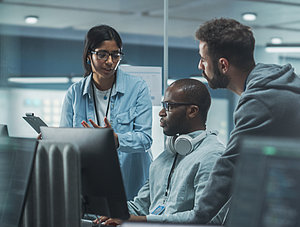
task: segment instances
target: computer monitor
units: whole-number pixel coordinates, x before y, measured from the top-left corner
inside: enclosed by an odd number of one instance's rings
[[[103,215],[115,218],[128,219],[129,217],[125,192],[117,153],[114,140],[113,130],[108,128],[97,129],[93,128],[63,128],[41,127],[42,139],[45,140],[51,140],[59,142],[68,142],[78,146],[80,152],[81,164],[81,174],[83,206],[83,212],[88,214]]]
[[[14,227],[19,226],[23,210],[24,210],[24,203],[29,183],[30,176],[33,168],[33,164],[35,156],[36,146],[36,140],[32,139],[18,138],[0,137],[0,227]]]
[[[253,137],[244,137],[240,142],[240,150],[241,154],[237,166],[234,179],[232,201],[226,226],[231,227],[251,227],[255,226],[272,227],[282,226],[289,227],[299,226],[300,222],[300,139],[273,138]]]
[[[7,125],[1,124],[0,125],[0,138],[2,136],[6,136],[7,137],[8,136],[8,132]]]

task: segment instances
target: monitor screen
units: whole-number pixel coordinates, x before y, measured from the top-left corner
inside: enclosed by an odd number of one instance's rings
[[[85,213],[99,215],[104,215],[115,218],[128,219],[129,217],[122,177],[117,152],[115,146],[114,138],[112,129],[104,128],[100,129],[90,128],[63,128],[41,127],[42,136],[43,140],[51,140],[59,142],[68,142],[78,146],[80,152],[81,164],[82,201],[83,211]]]
[[[32,171],[36,148],[36,140],[34,139],[0,137],[0,227],[15,227],[19,225],[24,207],[25,196],[27,191],[29,179]]]
[[[233,227],[243,226],[246,227],[254,226],[275,227],[284,226],[286,227],[299,226],[300,222],[300,139],[294,139],[274,138],[252,137],[245,137],[241,140],[240,147],[241,155],[238,162],[234,180],[232,202],[228,219],[228,226]]]

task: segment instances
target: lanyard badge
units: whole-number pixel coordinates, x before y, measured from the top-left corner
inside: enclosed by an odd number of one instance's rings
[[[160,205],[154,209],[151,213],[151,214],[156,215],[160,215],[164,212],[165,208],[165,206],[164,205]]]

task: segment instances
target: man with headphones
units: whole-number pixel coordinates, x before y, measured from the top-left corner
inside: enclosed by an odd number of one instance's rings
[[[180,79],[171,84],[167,89],[162,103],[163,109],[159,112],[160,120],[160,125],[163,129],[164,134],[167,136],[166,144],[166,148],[153,162],[150,167],[150,172],[149,179],[141,189],[133,201],[128,201],[129,212],[131,215],[129,221],[181,222],[182,223],[193,223],[197,222],[197,203],[198,198],[202,193],[214,164],[218,157],[220,157],[224,150],[224,145],[218,139],[216,133],[212,132],[206,130],[206,123],[207,115],[211,102],[211,97],[205,85],[199,81],[194,79]],[[120,220],[112,219],[102,216],[96,221],[106,225],[121,224]],[[214,224],[221,224],[223,217],[223,213],[219,213],[214,220]]]

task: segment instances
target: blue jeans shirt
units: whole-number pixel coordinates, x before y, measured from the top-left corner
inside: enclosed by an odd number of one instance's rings
[[[151,148],[152,142],[151,132],[152,128],[152,105],[148,87],[145,81],[138,77],[129,75],[118,69],[116,81],[116,88],[112,93],[110,104],[110,122],[114,131],[118,134],[119,144],[118,153],[127,199],[132,199],[148,178],[149,174],[149,167],[152,160],[150,151],[146,151]],[[73,84],[68,90],[64,100],[61,116],[60,127],[83,127],[80,123],[84,120],[88,122],[88,118],[96,122],[95,115],[95,111],[91,86],[91,82],[92,76],[90,75],[78,82]]]

